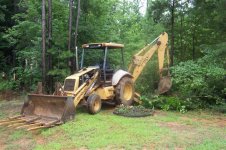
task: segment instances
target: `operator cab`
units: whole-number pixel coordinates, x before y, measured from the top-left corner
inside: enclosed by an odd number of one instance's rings
[[[124,54],[123,50],[124,46],[123,44],[111,43],[91,43],[87,44],[83,44],[82,47],[83,48],[82,52],[81,61],[81,66],[79,67],[83,68],[83,65],[85,66],[97,66],[100,68],[101,72],[101,82],[105,84],[103,85],[110,85],[111,83],[112,77],[114,73],[117,69],[124,68]],[[120,51],[120,53],[118,53],[117,49],[121,50]],[[87,64],[84,65],[84,63],[89,63]],[[87,60],[87,55],[89,56]]]

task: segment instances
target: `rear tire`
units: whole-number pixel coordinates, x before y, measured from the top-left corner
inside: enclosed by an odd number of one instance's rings
[[[134,100],[134,92],[135,92],[134,88],[134,84],[132,80],[132,78],[128,77],[123,77],[119,82],[116,87],[115,92],[115,97],[117,104],[122,104],[126,106],[128,106],[132,105],[132,104]]]
[[[87,104],[88,112],[91,114],[95,114],[99,112],[101,108],[102,104],[101,100],[99,95],[95,94],[91,94],[88,98],[87,100]]]

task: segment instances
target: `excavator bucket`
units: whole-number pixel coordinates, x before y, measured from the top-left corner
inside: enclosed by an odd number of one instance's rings
[[[24,128],[28,130],[33,130],[37,129],[50,127],[55,125],[64,123],[65,122],[74,118],[75,113],[75,109],[73,101],[73,97],[59,96],[49,95],[29,94],[28,97],[28,101],[24,103],[24,104],[21,111],[21,115],[19,116],[12,117],[5,120],[0,120],[0,125],[8,125],[8,127]]]
[[[161,94],[168,92],[171,88],[172,84],[171,77],[169,76],[164,76],[166,77],[162,77],[159,82],[158,87],[158,93]]]

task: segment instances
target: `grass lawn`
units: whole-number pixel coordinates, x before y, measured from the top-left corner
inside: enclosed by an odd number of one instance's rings
[[[194,149],[213,150],[226,149],[226,114],[221,114],[201,111],[189,112],[185,114],[181,114],[177,112],[172,112],[156,111],[155,115],[153,116],[138,118],[129,118],[113,115],[113,108],[105,107],[98,115],[89,115],[84,109],[80,109],[77,111],[75,120],[68,122],[67,123],[57,127],[30,132],[3,127],[0,127],[0,149],[34,149],[38,150],[83,149],[178,149]],[[8,114],[12,115],[18,113],[23,102],[18,100],[16,101],[0,101],[0,118],[5,118]]]

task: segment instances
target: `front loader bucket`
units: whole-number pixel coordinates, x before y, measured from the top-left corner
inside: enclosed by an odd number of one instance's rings
[[[171,88],[172,84],[171,77],[169,76],[164,76],[166,77],[162,77],[159,82],[158,87],[158,93],[161,94],[168,92]]]
[[[33,130],[41,128],[45,128],[64,123],[65,122],[74,118],[75,113],[75,109],[73,101],[73,97],[59,96],[49,95],[29,94],[28,97],[28,101],[24,103],[23,108],[22,106],[21,114],[20,116],[12,117],[2,121],[0,121],[0,125],[8,125],[8,127],[25,128],[28,130]]]
[[[64,122],[73,118],[75,113],[75,109],[72,97],[61,96],[47,95],[29,94],[28,97],[28,101],[24,103],[21,114],[27,116],[31,115],[38,116],[45,118],[52,118],[57,119],[61,122],[64,123]]]

